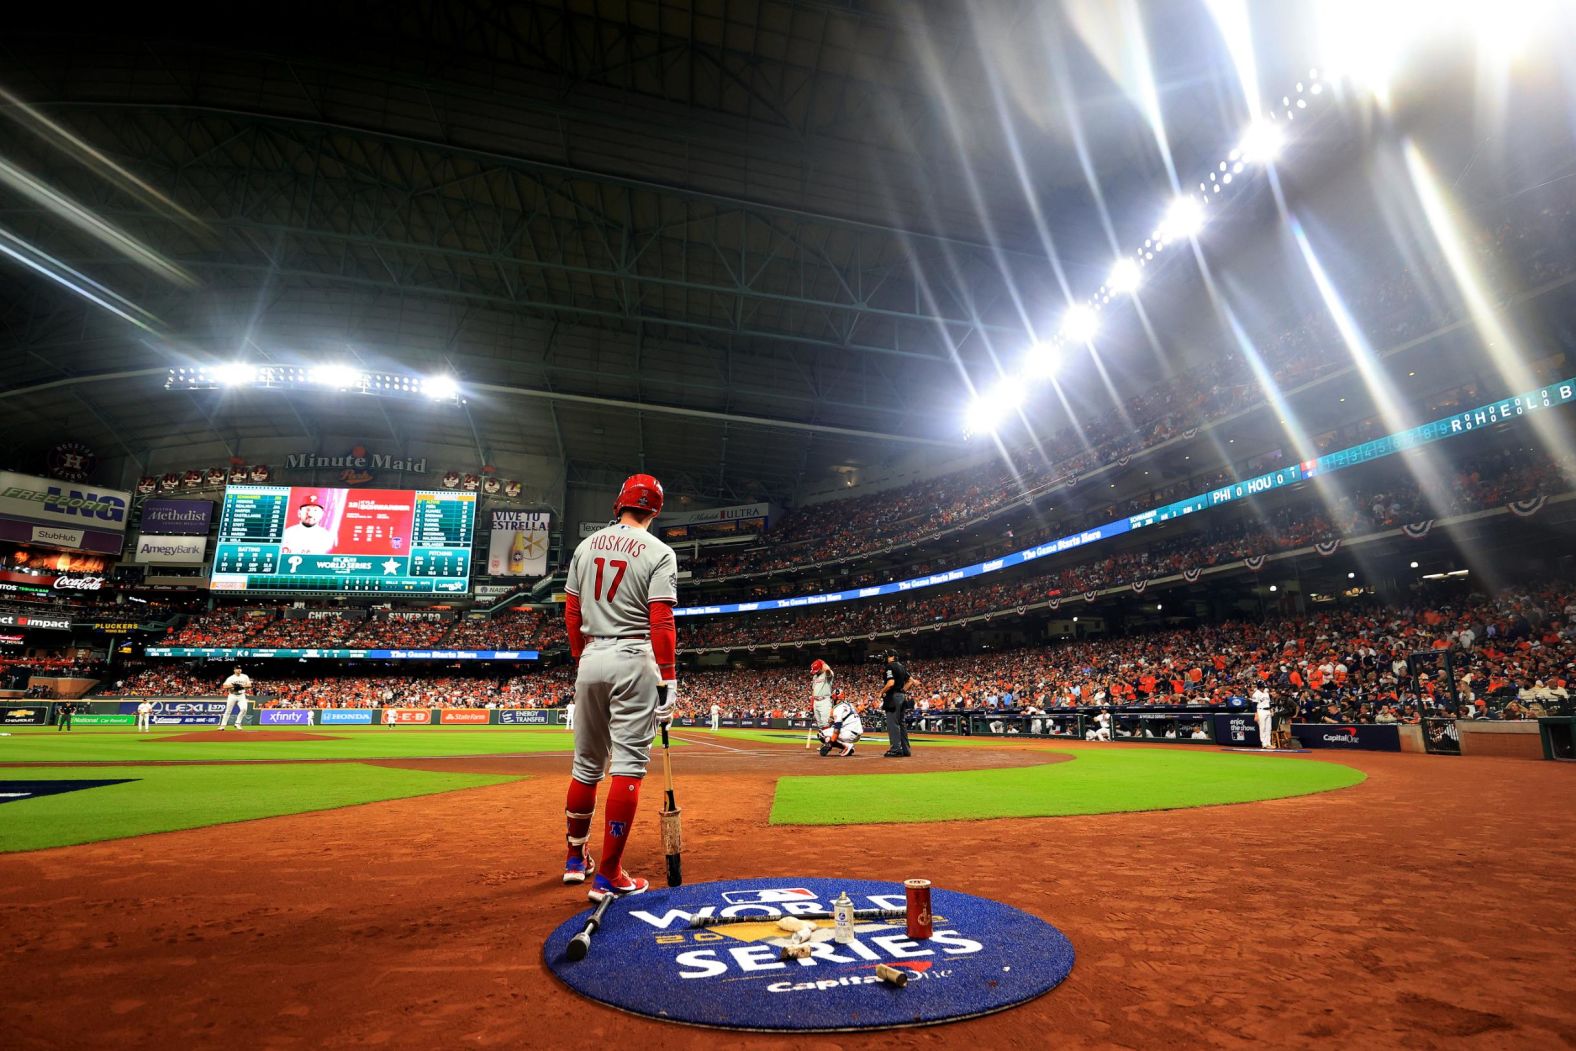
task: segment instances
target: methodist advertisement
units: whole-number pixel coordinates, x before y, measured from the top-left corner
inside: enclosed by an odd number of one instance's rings
[[[463,594],[468,591],[477,494],[458,492],[241,485],[226,488],[212,567],[211,588],[222,591],[281,592]]]
[[[545,512],[527,512],[495,509],[491,511],[487,572],[490,576],[537,578],[546,574],[550,521],[550,514]]]
[[[70,550],[83,550],[118,556],[122,552],[131,493],[83,483],[69,483],[56,480],[0,471],[0,540]]]
[[[140,521],[140,532],[145,536],[194,536],[205,537],[210,531],[214,506],[211,500],[158,499],[147,499],[141,506]]]

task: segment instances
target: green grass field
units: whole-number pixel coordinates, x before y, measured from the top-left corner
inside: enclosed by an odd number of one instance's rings
[[[305,741],[270,739],[281,732],[270,727],[227,732],[231,739],[209,742],[171,740],[183,734],[215,729],[211,727],[162,728],[140,736],[130,728],[93,728],[64,733],[50,727],[13,730],[11,737],[0,737],[0,765],[17,762],[93,762],[210,761],[228,759],[344,759],[470,756],[572,751],[572,735],[560,728],[466,727],[313,727],[309,731],[333,739]]]
[[[873,774],[780,778],[770,819],[773,824],[824,825],[925,822],[995,818],[1059,816],[1172,809],[1256,801],[1328,791],[1363,782],[1364,773],[1343,765],[1289,758],[1136,747],[1129,749],[1077,750],[1072,761],[1034,767],[912,774]]]
[[[509,782],[514,777],[384,768],[355,763],[296,766],[255,765],[56,768],[0,767],[0,781],[135,779],[124,783],[0,804],[0,852],[35,850],[390,800]]]

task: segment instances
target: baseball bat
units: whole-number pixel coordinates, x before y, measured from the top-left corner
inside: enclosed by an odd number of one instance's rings
[[[582,931],[573,937],[566,948],[566,955],[569,961],[578,961],[584,959],[589,951],[593,934],[599,929],[605,913],[616,896],[608,893],[596,906]]]
[[[733,916],[709,915],[693,917],[688,925],[692,929],[734,924],[772,922],[779,918],[772,916]],[[896,909],[869,909],[855,910],[853,915],[855,920],[897,919],[906,918],[907,914],[906,907]],[[833,912],[808,912],[793,914],[794,918],[806,920],[827,919],[835,919]]]
[[[661,731],[665,780],[665,793],[664,806],[660,816],[660,828],[667,864],[667,883],[669,887],[682,886],[682,841],[681,812],[676,803],[672,776],[669,743],[669,727],[663,724]]]

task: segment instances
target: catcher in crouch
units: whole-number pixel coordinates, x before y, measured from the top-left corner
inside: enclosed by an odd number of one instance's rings
[[[832,717],[834,672],[824,660],[818,659],[811,664],[813,716],[817,730],[823,730],[830,724]]]
[[[823,743],[820,749],[820,755],[824,757],[831,753],[834,746],[841,745],[841,750],[838,754],[842,757],[852,756],[855,750],[854,746],[863,733],[862,719],[852,704],[839,698],[831,709],[829,723],[820,731]]]

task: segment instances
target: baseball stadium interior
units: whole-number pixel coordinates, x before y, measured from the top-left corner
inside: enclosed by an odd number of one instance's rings
[[[921,1025],[938,1047],[1537,1047],[1576,1046],[1572,825],[1576,753],[1576,6],[1559,0],[609,0],[328,2],[234,12],[185,7],[9,12],[0,47],[0,895],[0,985],[6,1046],[527,1047],[616,1033],[657,1047],[896,1046]]]

